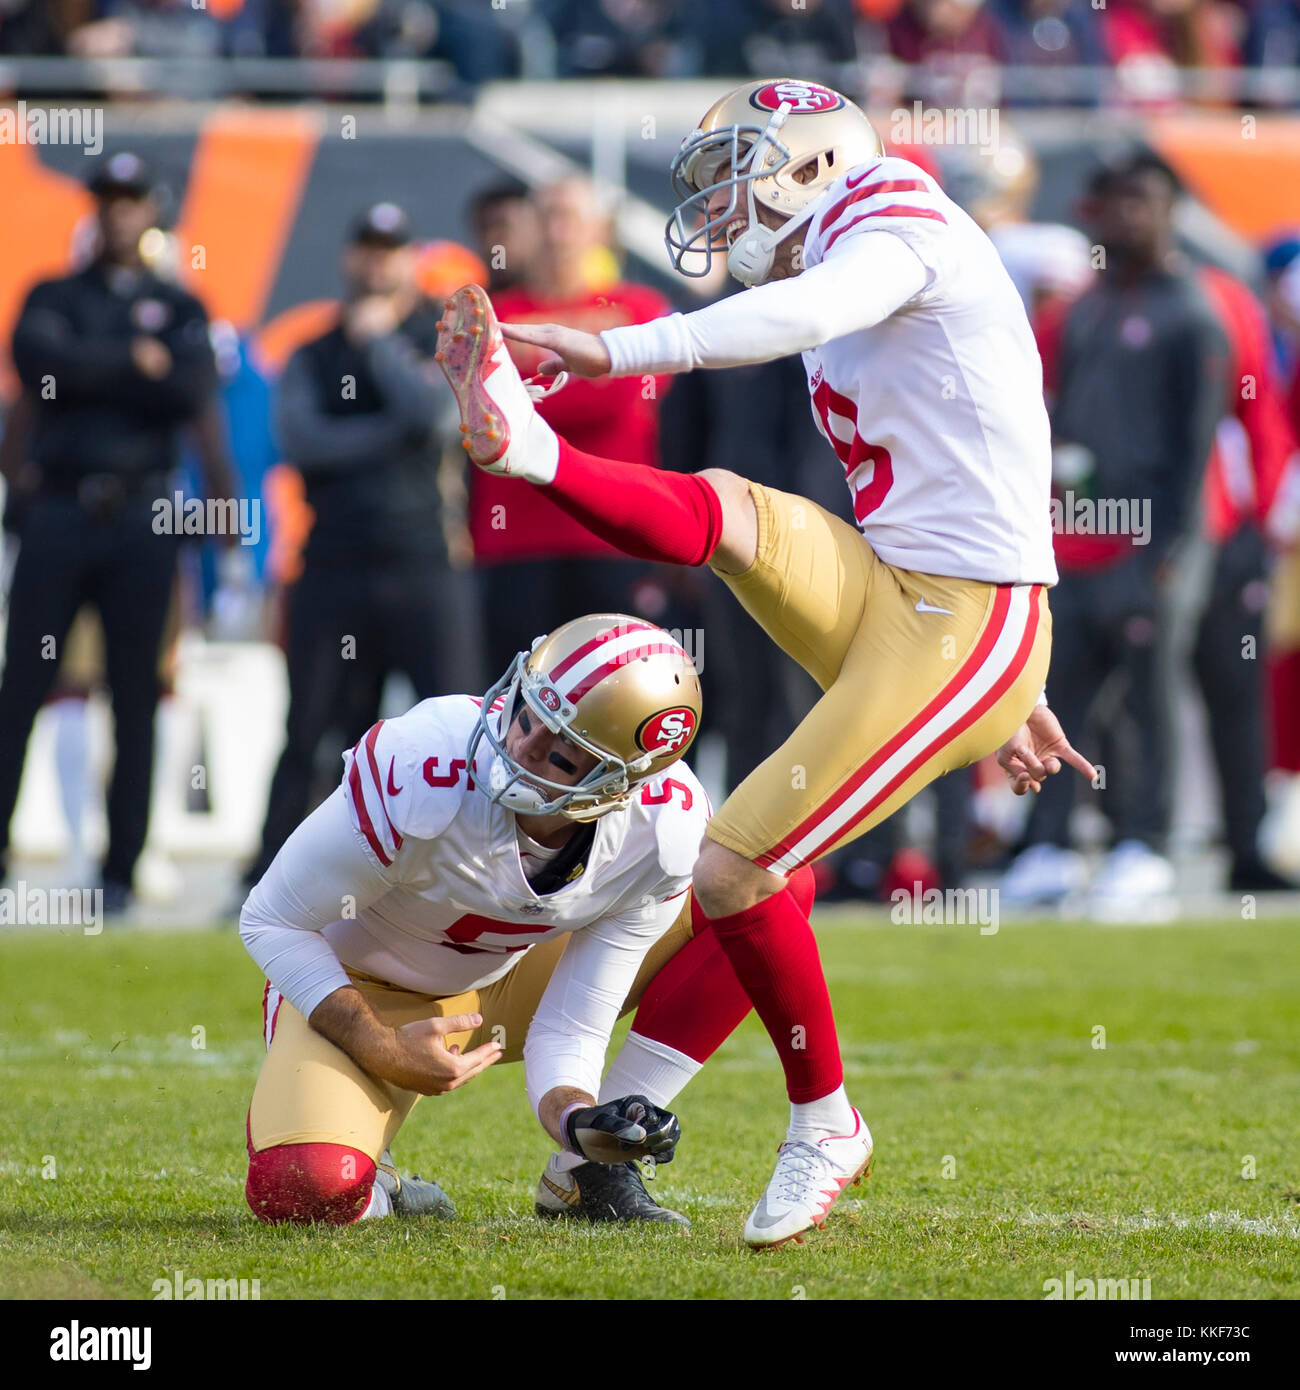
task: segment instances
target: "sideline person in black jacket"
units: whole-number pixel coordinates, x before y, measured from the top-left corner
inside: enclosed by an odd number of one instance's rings
[[[455,402],[433,360],[440,308],[422,296],[416,283],[416,253],[407,216],[396,204],[380,202],[358,219],[342,258],[347,294],[337,325],[293,354],[279,384],[275,413],[281,451],[303,475],[307,503],[315,515],[300,576],[289,596],[287,654],[290,699],[285,744],[271,787],[260,852],[244,878],[249,885],[260,879],[284,841],[308,812],[316,755],[327,732],[336,731],[351,744],[377,719],[383,680],[394,670],[408,675],[417,699],[483,684],[476,657],[479,628],[467,575],[451,570],[438,477],[444,445],[458,436]]]
[[[101,873],[106,913],[123,909],[148,826],[159,650],[174,579],[180,537],[155,531],[155,500],[168,497],[182,427],[201,413],[214,390],[215,370],[204,309],[194,297],[148,270],[141,257],[141,239],[159,217],[148,170],[136,156],[124,152],[102,162],[89,184],[98,201],[98,254],[85,270],[32,288],[15,327],[11,354],[23,386],[23,447],[9,450],[7,528],[19,537],[20,548],[11,586],[3,682],[0,686],[0,870],[3,874],[28,737],[58,668],[64,638],[81,603],[93,603],[101,617],[115,724],[116,755],[107,806],[109,842]]]

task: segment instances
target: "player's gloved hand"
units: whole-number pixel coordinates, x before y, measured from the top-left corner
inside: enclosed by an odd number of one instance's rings
[[[613,1164],[649,1158],[656,1163],[670,1163],[681,1134],[680,1125],[675,1115],[654,1105],[643,1096],[628,1096],[597,1106],[571,1110],[565,1121],[565,1138],[570,1148],[595,1162]]]

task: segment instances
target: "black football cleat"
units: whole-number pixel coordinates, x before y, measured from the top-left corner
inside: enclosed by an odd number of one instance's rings
[[[423,1180],[417,1175],[401,1177],[393,1165],[391,1151],[385,1150],[376,1167],[375,1182],[387,1191],[394,1215],[410,1217],[434,1216],[443,1219],[454,1219],[456,1215],[454,1204],[445,1192],[435,1181]]]
[[[658,1205],[649,1194],[642,1181],[637,1163],[607,1164],[588,1162],[564,1172],[556,1166],[557,1155],[552,1155],[542,1175],[536,1194],[535,1209],[538,1216],[549,1219],[561,1218],[591,1222],[649,1222],[689,1229],[690,1221],[679,1212]]]
[[[1295,892],[1300,885],[1276,873],[1258,857],[1234,859],[1231,866],[1228,888],[1232,892]]]

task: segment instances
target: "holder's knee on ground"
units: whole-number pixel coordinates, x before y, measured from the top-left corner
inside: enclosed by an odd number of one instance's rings
[[[357,1149],[328,1142],[273,1146],[250,1154],[246,1191],[248,1206],[261,1221],[269,1222],[348,1224],[359,1217],[369,1201],[376,1170],[373,1160]]]

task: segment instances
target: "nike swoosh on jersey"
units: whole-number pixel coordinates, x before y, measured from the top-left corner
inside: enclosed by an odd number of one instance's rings
[[[952,610],[945,609],[927,604],[923,599],[919,599],[915,606],[915,610],[919,613],[937,613],[952,616],[953,614]]]
[[[866,169],[855,178],[846,178],[845,183],[845,187],[849,189],[856,188],[862,181],[879,168],[879,161]]]
[[[400,794],[403,789],[394,785],[394,776],[395,756],[390,762],[390,766],[387,784],[387,791],[390,796],[396,796]]]

